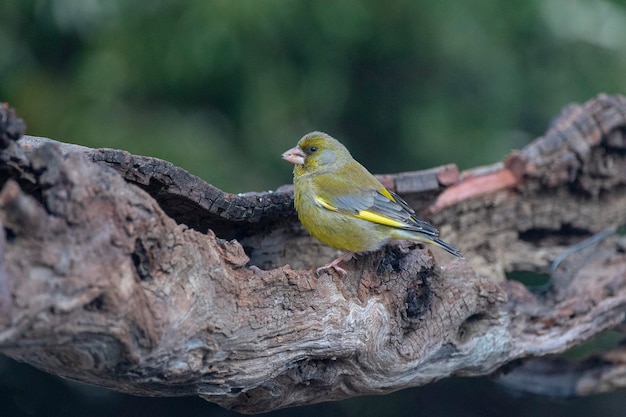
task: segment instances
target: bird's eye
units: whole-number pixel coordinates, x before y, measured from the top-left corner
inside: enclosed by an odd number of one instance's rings
[[[309,149],[309,151],[313,153],[314,152],[315,152],[319,149],[315,146],[311,146]]]

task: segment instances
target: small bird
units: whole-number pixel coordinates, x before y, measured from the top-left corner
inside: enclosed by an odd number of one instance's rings
[[[461,252],[439,238],[439,232],[435,227],[418,217],[413,209],[398,195],[388,190],[364,167],[353,158],[345,146],[328,134],[316,131],[304,135],[295,147],[283,153],[282,158],[294,164],[294,203],[300,221],[307,231],[314,237],[329,246],[347,252],[338,258],[316,270],[318,274],[324,270],[333,269],[342,275],[347,273],[338,263],[352,258],[354,253],[376,251],[392,239],[418,241],[435,245],[458,257],[462,257]]]

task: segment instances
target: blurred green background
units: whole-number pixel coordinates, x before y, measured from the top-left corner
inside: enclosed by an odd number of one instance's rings
[[[585,101],[601,92],[626,94],[626,1],[592,0],[461,1],[357,0],[319,1],[257,0],[3,0],[0,4],[0,101],[9,102],[28,123],[28,134],[96,147],[113,147],[169,160],[230,193],[272,189],[291,181],[291,168],[279,155],[310,130],[323,130],[342,140],[357,158],[374,173],[391,173],[455,162],[463,169],[494,162],[541,134],[566,103]],[[618,395],[558,403],[540,398],[514,398],[481,379],[448,381],[392,395],[289,410],[275,415],[363,415],[396,411],[400,415],[502,415],[591,415],[588,407],[600,407],[602,416],[622,416],[626,401]],[[157,417],[187,410],[189,415],[232,415],[199,400],[138,399],[66,383],[0,357],[0,415],[132,415],[140,404]],[[472,409],[464,397],[476,398],[483,408]],[[532,413],[520,404],[532,404]]]
[[[229,192],[271,189],[291,181],[291,168],[278,156],[310,130],[323,130],[344,141],[357,159],[376,173],[390,173],[454,162],[463,168],[494,162],[541,134],[566,103],[585,101],[600,92],[626,93],[626,5],[625,1],[561,0],[510,2],[499,0],[382,1],[194,0],[2,0],[0,8],[0,100],[8,101],[28,123],[28,133],[95,147],[111,147],[167,159]]]

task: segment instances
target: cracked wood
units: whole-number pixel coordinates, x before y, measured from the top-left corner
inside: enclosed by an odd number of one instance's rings
[[[297,222],[288,185],[272,193],[227,194],[165,161],[108,149],[91,149],[28,136],[9,144],[0,154],[0,220],[3,226],[0,241],[0,352],[62,376],[139,395],[196,395],[241,412],[252,413],[421,385],[452,375],[483,375],[506,369],[510,384],[531,373],[540,378],[545,367],[511,366],[525,359],[560,353],[622,323],[626,309],[626,241],[617,234],[567,257],[552,273],[548,291],[536,294],[504,274],[516,270],[549,272],[550,263],[570,246],[602,230],[626,224],[626,98],[601,95],[584,104],[567,107],[544,136],[495,165],[459,173],[454,166],[381,177],[387,186],[399,192],[465,254],[467,260],[453,260],[445,254],[408,243],[393,244],[347,263],[348,277],[316,276],[310,270],[334,256],[332,251],[309,238]],[[576,394],[593,392],[587,367],[575,374],[582,381]],[[603,363],[602,387],[622,387]],[[618,368],[622,351],[609,355]]]

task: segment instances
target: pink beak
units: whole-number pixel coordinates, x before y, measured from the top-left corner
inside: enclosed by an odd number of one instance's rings
[[[300,165],[304,164],[305,155],[303,151],[297,146],[295,147],[290,149],[286,151],[281,155],[283,159],[296,165]]]

